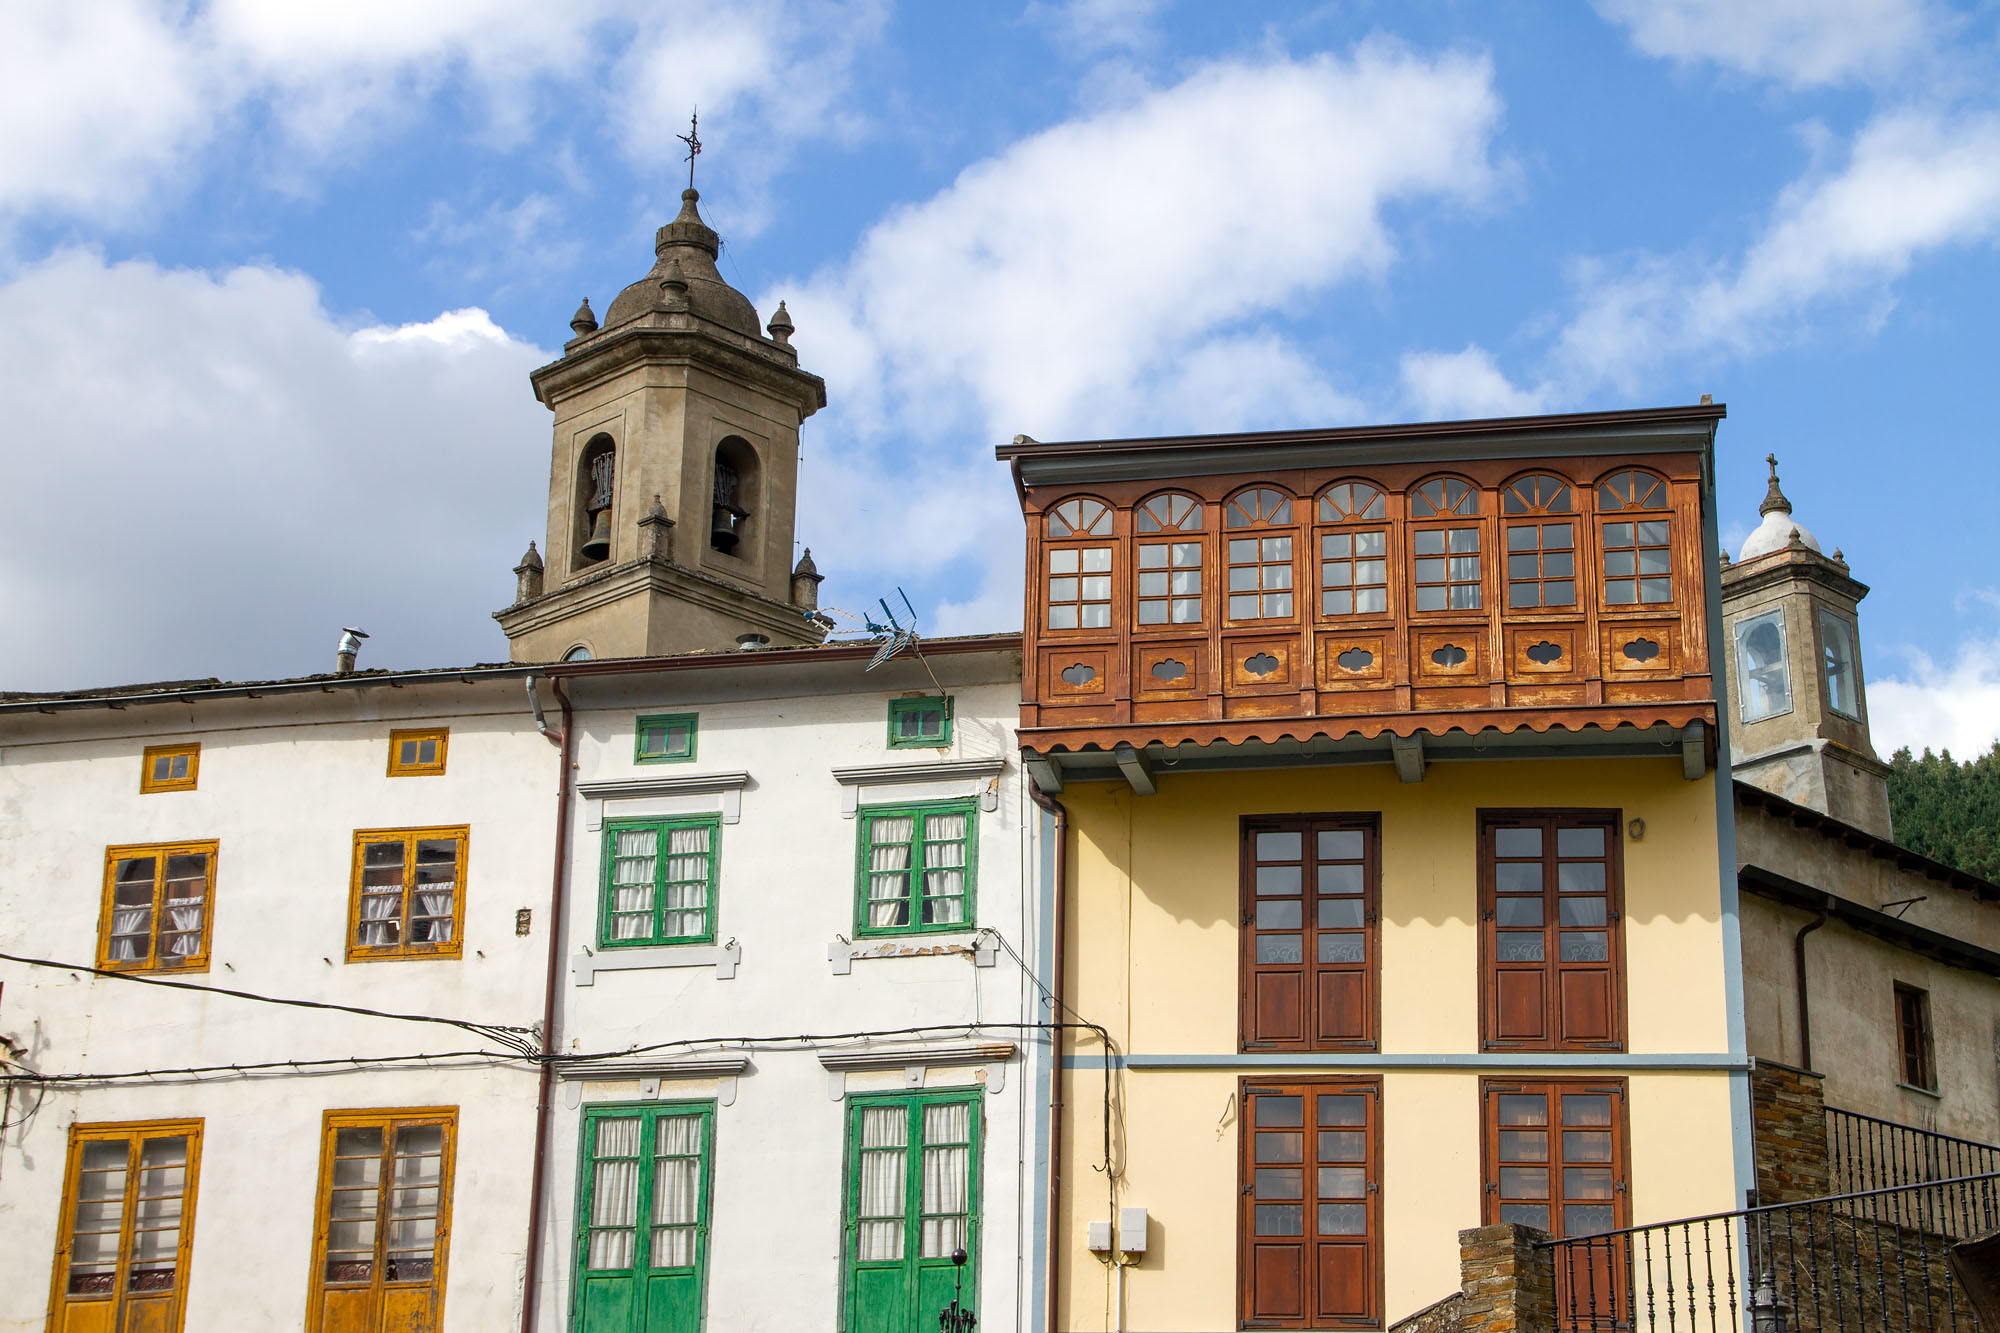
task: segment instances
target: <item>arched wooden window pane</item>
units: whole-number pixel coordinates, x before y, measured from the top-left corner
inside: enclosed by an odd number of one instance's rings
[[[1598,506],[1600,511],[1639,510],[1663,510],[1667,508],[1667,492],[1663,479],[1652,473],[1636,470],[1627,470],[1616,474],[1600,484],[1598,491]]]
[[[1088,498],[1073,498],[1062,502],[1049,513],[1047,531],[1050,538],[1065,538],[1103,536],[1110,535],[1112,526],[1111,511],[1103,502]]]
[[[1605,602],[1612,605],[1665,604],[1673,601],[1669,519],[1662,517],[1606,522],[1601,527]]]
[[[1335,485],[1322,494],[1319,503],[1319,519],[1323,522],[1339,522],[1381,520],[1385,515],[1385,501],[1381,491],[1366,483],[1348,482]]]
[[[1204,526],[1201,504],[1191,497],[1179,493],[1152,497],[1139,510],[1136,520],[1136,530],[1140,533],[1167,531],[1199,531]]]
[[[1411,496],[1411,516],[1415,518],[1461,516],[1473,516],[1478,514],[1478,491],[1457,478],[1437,478],[1422,484]]]
[[[1561,479],[1547,474],[1531,474],[1509,484],[1503,495],[1503,514],[1568,513],[1573,511],[1569,484]]]
[[[1291,522],[1290,499],[1281,492],[1268,488],[1254,488],[1234,496],[1225,507],[1226,527],[1235,529]]]

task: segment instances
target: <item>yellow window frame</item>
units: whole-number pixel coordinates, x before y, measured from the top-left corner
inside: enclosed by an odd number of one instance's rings
[[[441,1328],[453,1205],[458,1107],[424,1107],[327,1110],[323,1118],[306,1328],[322,1328],[330,1293],[336,1301],[364,1304],[372,1317],[351,1327],[392,1327],[433,1330]],[[443,1127],[431,1274],[423,1282],[391,1282],[387,1277],[388,1196],[395,1192],[393,1173],[395,1135],[399,1130],[433,1124]],[[349,1128],[380,1128],[383,1132],[383,1160],[379,1170],[374,1252],[368,1283],[327,1283],[326,1273],[338,1132]],[[406,1301],[428,1288],[427,1318],[407,1318],[413,1311],[397,1311],[399,1323],[386,1318],[385,1303],[395,1295]]]
[[[146,747],[143,752],[140,792],[146,794],[174,791],[195,790],[197,783],[201,744],[196,742]],[[185,774],[177,777],[171,775],[172,760],[185,757],[187,761]],[[163,760],[169,766],[169,776],[156,776],[156,769]]]
[[[97,951],[97,967],[108,971],[199,973],[208,971],[214,924],[216,868],[220,841],[212,839],[170,843],[111,846],[106,848]],[[166,868],[169,856],[201,854],[207,859],[202,901],[203,917],[198,949],[194,953],[177,956],[184,961],[163,962],[160,945],[167,917]],[[155,859],[148,956],[143,959],[115,959],[111,955],[116,904],[116,867],[120,861],[148,856]]]
[[[415,728],[411,729],[391,729],[389,743],[387,773],[390,777],[443,775],[446,770],[449,728]],[[435,742],[434,760],[427,762],[421,759],[421,748],[425,741]],[[412,747],[412,757],[406,761],[404,757],[405,747]]]
[[[418,958],[459,958],[462,954],[466,876],[469,847],[469,825],[419,828],[357,830],[353,836],[349,909],[346,934],[345,959],[349,962]],[[416,884],[416,847],[423,840],[455,840],[457,877],[454,881],[451,940],[412,942],[409,938]],[[399,840],[404,844],[403,876],[398,916],[398,942],[387,945],[360,944],[366,847]]]
[[[137,1193],[142,1175],[133,1158],[134,1145],[147,1139],[185,1137],[187,1141],[174,1286],[167,1300],[167,1319],[157,1326],[167,1333],[178,1333],[183,1327],[196,1208],[203,1120],[159,1120],[71,1124],[48,1309],[48,1329],[57,1331],[71,1326],[69,1311],[76,1305],[110,1304],[114,1311],[104,1327],[125,1327],[121,1315],[132,1294],[128,1292]],[[106,1298],[71,1295],[67,1290],[83,1150],[89,1143],[121,1140],[129,1145],[118,1261],[112,1293]]]

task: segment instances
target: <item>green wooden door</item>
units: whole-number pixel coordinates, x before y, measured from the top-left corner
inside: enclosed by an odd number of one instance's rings
[[[713,1103],[603,1104],[586,1108],[583,1119],[576,1243],[576,1277],[572,1329],[579,1333],[697,1333],[703,1322]]]
[[[849,1109],[843,1327],[847,1333],[928,1333],[938,1327],[938,1315],[960,1289],[952,1252],[964,1248],[963,1302],[976,1309],[980,1120],[978,1092],[852,1098]]]

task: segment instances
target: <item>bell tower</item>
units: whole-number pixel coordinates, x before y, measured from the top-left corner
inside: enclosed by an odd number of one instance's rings
[[[517,601],[496,614],[516,662],[664,655],[766,642],[781,646],[819,643],[826,630],[814,613],[816,580],[796,581],[792,561],[800,425],[827,402],[823,380],[801,369],[790,339],[794,328],[782,301],[764,331],[750,302],[723,280],[716,267],[720,238],[698,215],[698,192],[688,188],[678,217],[657,231],[653,269],[610,301],[601,326],[586,300],[574,315],[562,358],[531,373],[535,396],[554,413],[554,432],[545,551],[530,550],[517,568]]]
[[[1770,475],[1760,521],[1733,563],[1724,552],[1721,578],[1726,642],[1731,668],[1730,738],[1734,776],[1883,838],[1892,837],[1886,767],[1871,746],[1861,660],[1857,605],[1870,589],[1853,578],[1840,550],[1827,557],[1813,534],[1797,522],[1780,485],[1775,456],[1769,456]]]

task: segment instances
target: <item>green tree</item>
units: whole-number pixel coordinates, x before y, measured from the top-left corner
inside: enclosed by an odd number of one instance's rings
[[[1894,752],[1887,786],[1897,843],[1980,878],[2000,881],[2000,742],[1996,742],[1982,757],[1960,763],[1946,750],[1934,755],[1928,748],[1918,758],[1906,747]]]

